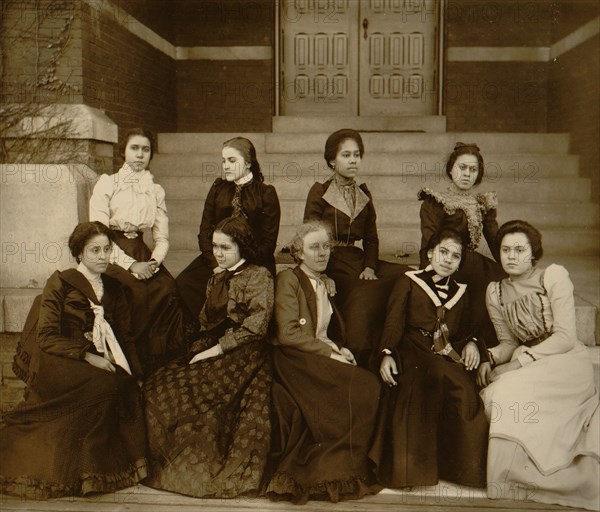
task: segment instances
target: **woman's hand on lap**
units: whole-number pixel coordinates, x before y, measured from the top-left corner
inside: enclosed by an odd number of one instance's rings
[[[360,279],[367,280],[376,280],[378,279],[373,269],[369,267],[365,267],[363,271],[359,276]]]
[[[149,262],[135,262],[130,266],[129,271],[134,274],[136,274],[141,279],[150,279],[154,274],[153,265]]]
[[[467,370],[470,371],[478,368],[480,361],[480,355],[477,346],[474,341],[469,341],[463,349],[461,356],[461,361],[464,365]]]
[[[477,378],[477,384],[481,387],[486,387],[490,382],[489,376],[492,371],[491,364],[490,362],[482,362],[478,369]]]
[[[491,373],[489,377],[491,383],[499,378],[503,374],[507,372],[516,370],[521,368],[521,364],[518,359],[514,359],[508,363],[502,364],[497,366]]]
[[[351,351],[347,348],[343,346],[340,350],[341,355],[344,356],[349,363],[355,366],[357,365],[355,358]]]
[[[191,359],[189,363],[190,365],[199,362],[199,361],[219,356],[223,354],[223,351],[220,344],[218,344],[197,354]]]
[[[398,375],[398,371],[396,362],[392,356],[388,355],[383,357],[380,366],[380,373],[381,377],[385,384],[389,386],[396,386],[398,382],[394,379],[394,375]]]
[[[88,363],[100,369],[114,373],[116,372],[115,366],[107,359],[98,355],[90,353],[91,352],[86,352],[84,358]]]
[[[336,360],[345,364],[352,364],[345,356],[340,353],[334,352],[332,352],[330,356],[330,358]]]

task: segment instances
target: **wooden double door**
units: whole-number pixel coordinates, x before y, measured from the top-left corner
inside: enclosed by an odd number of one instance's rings
[[[347,115],[351,116],[404,115],[433,115],[437,113],[439,41],[439,0],[280,0],[280,28],[281,114],[286,115]]]

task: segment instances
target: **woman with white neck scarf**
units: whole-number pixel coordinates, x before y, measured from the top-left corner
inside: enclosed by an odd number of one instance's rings
[[[78,264],[77,268],[56,272],[50,277],[40,298],[36,300],[28,318],[13,366],[15,372],[27,385],[24,401],[4,417],[6,426],[0,430],[0,489],[3,493],[39,499],[113,491],[134,485],[147,475],[145,425],[138,382],[141,377],[141,368],[130,332],[129,311],[124,293],[119,283],[105,274],[112,248],[112,231],[99,222],[78,224],[69,239],[69,247]]]
[[[107,273],[120,281],[125,288],[130,309],[133,333],[142,364],[147,373],[164,363],[183,344],[183,311],[180,306],[174,279],[163,264],[169,248],[169,230],[164,188],[154,182],[153,176],[147,168],[155,150],[151,132],[137,128],[128,131],[122,141],[121,151],[125,163],[115,175],[102,175],[96,184],[89,205],[89,219],[101,222],[113,230],[115,241]],[[143,241],[143,231],[151,230],[155,248],[151,251]]]

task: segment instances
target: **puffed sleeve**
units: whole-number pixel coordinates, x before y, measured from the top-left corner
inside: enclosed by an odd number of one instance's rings
[[[427,248],[430,238],[441,225],[445,215],[442,205],[430,197],[425,196],[420,211],[421,246],[419,251],[420,257],[420,267],[424,268],[428,265]]]
[[[311,220],[323,220],[325,201],[323,200],[324,188],[324,184],[319,182],[315,182],[309,191],[306,202],[303,221],[304,222]]]
[[[579,343],[576,331],[575,309],[573,292],[574,288],[567,271],[563,266],[552,264],[545,270],[544,279],[544,285],[547,291],[551,307],[553,319],[552,335],[536,346],[529,348],[517,358],[523,366],[541,358],[552,355],[566,353]]]
[[[227,330],[224,335],[220,338],[219,343],[224,352],[228,352],[240,346],[251,342],[258,341],[266,337],[273,310],[274,292],[273,279],[269,271],[263,267],[256,266],[245,271],[251,273],[243,291],[243,306],[244,316],[240,325]],[[230,299],[229,304],[233,303]]]
[[[383,330],[378,349],[379,356],[384,349],[395,350],[398,346],[404,334],[408,301],[410,296],[411,284],[410,279],[404,275],[396,280],[388,299]]]
[[[99,178],[94,187],[92,195],[89,204],[89,222],[98,221],[107,226],[110,226],[110,202],[113,192],[113,183],[109,175],[103,174]]]
[[[496,364],[501,364],[509,361],[514,351],[518,346],[518,342],[513,335],[508,325],[505,320],[501,310],[498,294],[498,289],[499,283],[495,282],[490,282],[487,288],[486,295],[486,304],[489,316],[496,332],[499,344],[493,348],[489,349],[493,356]]]
[[[48,280],[42,295],[39,317],[38,330],[38,342],[41,350],[49,354],[81,360],[85,354],[92,346],[91,342],[85,339],[76,339],[67,337],[62,335],[61,323],[65,300],[65,285],[56,271]]]
[[[152,228],[154,247],[151,257],[160,264],[163,262],[169,249],[169,235],[168,218],[165,197],[165,190],[159,185],[155,184],[155,188],[157,208],[154,224]]]
[[[257,253],[258,261],[264,261],[272,257],[276,249],[280,223],[280,205],[277,193],[275,189],[272,185],[264,185],[263,192],[263,209],[261,219],[260,232],[256,235],[260,242]]]
[[[98,221],[110,228],[110,201],[113,195],[114,187],[113,189],[114,182],[111,176],[105,174],[100,177],[95,186],[89,204],[89,222]],[[110,262],[118,265],[127,271],[131,265],[137,261],[128,255],[115,243],[113,243],[110,258]]]
[[[210,267],[214,269],[218,265],[213,255],[212,246],[212,235],[217,222],[216,215],[216,201],[217,191],[222,180],[218,177],[211,187],[207,195],[204,206],[203,213],[199,229],[198,238],[198,242],[202,257]]]
[[[307,327],[306,322],[301,325],[300,300],[300,284],[297,278],[291,270],[286,270],[277,274],[275,296],[275,307],[274,311],[276,328],[276,344],[291,347],[301,351],[329,357],[333,351],[331,346],[316,337]]]
[[[484,208],[483,217],[483,228],[482,226],[483,233],[489,248],[495,260],[499,262],[499,256],[498,249],[496,246],[496,235],[498,230],[497,215],[497,198],[495,192],[488,192],[480,195],[481,199],[480,200]]]

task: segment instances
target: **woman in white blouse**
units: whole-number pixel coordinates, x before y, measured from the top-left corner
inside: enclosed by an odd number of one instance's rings
[[[169,249],[168,221],[164,188],[154,183],[153,176],[147,168],[153,154],[154,142],[151,133],[139,128],[134,128],[126,133],[121,146],[121,153],[125,161],[118,173],[111,175],[102,175],[96,184],[90,202],[89,221],[99,221],[111,228],[116,236],[107,273],[116,278],[124,285],[131,310],[132,328],[140,358],[145,370],[151,370],[161,365],[181,344],[183,336],[183,315],[180,306],[173,277],[162,264]],[[143,231],[152,230],[154,248],[152,252],[143,241]]]
[[[600,510],[600,438],[598,396],[594,383],[593,370],[586,347],[577,339],[573,287],[566,268],[553,264],[542,270],[536,264],[542,255],[541,233],[525,221],[514,220],[506,223],[498,231],[496,241],[502,266],[509,278],[488,284],[486,300],[488,311],[497,333],[499,345],[489,350],[490,362],[480,364],[478,380],[485,387],[481,393],[490,423],[490,434],[487,465],[488,497],[518,500],[530,500]]]

